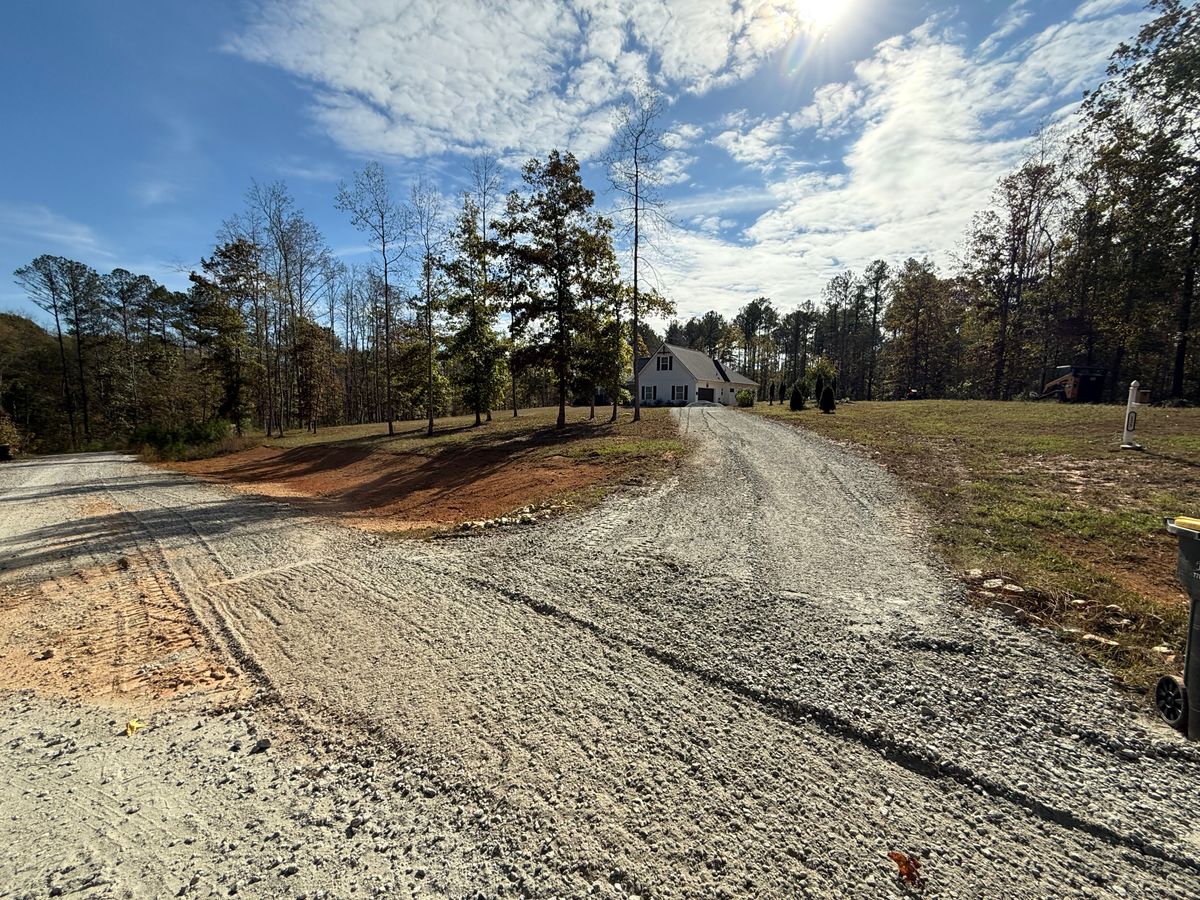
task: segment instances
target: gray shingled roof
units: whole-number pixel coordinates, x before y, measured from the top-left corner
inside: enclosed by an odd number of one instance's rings
[[[643,363],[643,367],[664,348],[668,348],[687,370],[698,380],[724,382],[748,385],[757,387],[756,383],[731,368],[723,366],[703,352],[665,343]]]

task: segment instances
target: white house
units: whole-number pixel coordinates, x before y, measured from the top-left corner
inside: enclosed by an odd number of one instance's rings
[[[736,404],[736,393],[741,390],[755,390],[758,384],[702,352],[664,343],[654,354],[640,361],[639,378],[642,405],[680,405],[697,401],[710,401],[726,405]]]

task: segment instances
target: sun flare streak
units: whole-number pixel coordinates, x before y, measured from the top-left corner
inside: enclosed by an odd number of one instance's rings
[[[806,30],[819,35],[830,31],[846,14],[853,4],[854,0],[791,0],[796,15]]]

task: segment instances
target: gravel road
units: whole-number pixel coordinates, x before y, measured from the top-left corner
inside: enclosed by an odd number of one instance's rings
[[[962,603],[959,586],[928,554],[920,517],[885,471],[812,435],[734,411],[695,407],[678,412],[698,450],[681,475],[665,484],[622,494],[583,514],[423,543],[381,538],[308,517],[290,508],[102,454],[27,460],[0,469],[0,588],[14,596],[100,561],[125,559],[167,578],[214,654],[228,658],[254,700],[235,711],[206,695],[170,701],[134,739],[113,736],[122,718],[62,700],[9,692],[0,716],[5,803],[0,838],[15,851],[0,863],[0,896],[43,896],[65,878],[103,895],[283,895],[761,897],[905,897],[887,851],[922,854],[928,897],[1197,897],[1200,889],[1200,753],[1151,719],[1104,675],[1051,638]],[[129,790],[108,787],[116,742],[155,800],[129,814]],[[265,753],[248,752],[264,734],[273,744]]]

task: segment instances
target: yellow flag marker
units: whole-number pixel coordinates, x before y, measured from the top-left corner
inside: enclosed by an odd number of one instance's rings
[[[147,727],[147,723],[141,722],[135,718],[128,721],[125,730],[126,737],[131,737],[140,729]]]

